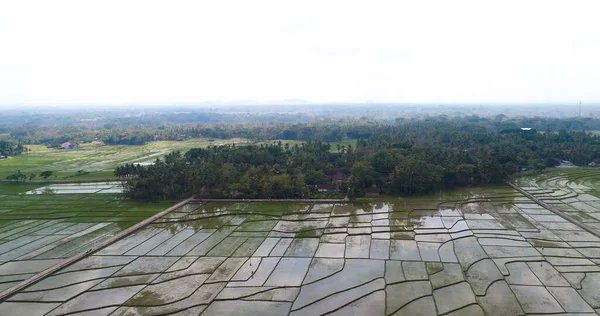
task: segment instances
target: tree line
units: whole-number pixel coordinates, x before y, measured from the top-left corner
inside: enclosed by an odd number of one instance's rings
[[[242,138],[255,141],[280,140],[338,142],[344,139],[363,139],[380,134],[382,130],[392,130],[396,128],[407,130],[435,124],[451,127],[457,131],[465,131],[491,133],[511,133],[524,127],[547,133],[557,133],[562,130],[568,132],[600,130],[600,118],[571,118],[565,119],[538,117],[531,118],[527,117],[508,118],[502,114],[492,118],[473,116],[467,116],[455,118],[440,116],[418,119],[398,118],[390,122],[369,119],[317,120],[310,122],[296,122],[288,123],[284,121],[258,122],[230,124],[225,123],[183,124],[158,123],[153,125],[145,124],[129,125],[125,127],[111,123],[100,126],[92,125],[88,126],[72,125],[40,126],[32,123],[10,128],[10,138],[22,144],[43,144],[54,147],[63,142],[82,143],[101,141],[109,145],[142,145],[153,140],[180,140],[199,137],[225,139],[234,138]]]
[[[343,145],[332,150],[331,145],[313,133],[305,143],[289,145],[285,140],[268,145],[252,145],[240,146],[230,145],[191,149],[187,153],[174,152],[148,166],[126,165],[116,168],[115,175],[127,181],[125,195],[130,198],[149,199],[175,199],[197,194],[215,197],[261,198],[294,198],[320,196],[325,193],[314,190],[315,185],[336,184],[340,192],[336,194],[360,197],[366,188],[377,187],[384,194],[397,195],[420,194],[451,187],[501,183],[510,176],[524,170],[551,168],[566,159],[578,165],[585,165],[600,158],[600,138],[590,133],[578,131],[539,132],[534,128],[526,130],[505,124],[499,125],[492,119],[471,117],[456,119],[437,118],[422,120],[406,120],[392,124],[366,122],[349,125],[335,123],[319,126],[319,130],[334,131],[340,129],[345,137],[356,138],[356,145]],[[337,173],[347,175],[341,183],[335,183],[331,177]],[[290,131],[300,131],[293,126],[284,127]]]

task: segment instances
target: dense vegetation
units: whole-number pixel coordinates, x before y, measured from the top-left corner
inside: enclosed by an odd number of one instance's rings
[[[322,120],[354,120],[366,118],[392,124],[397,117],[421,119],[441,115],[451,118],[464,117],[474,115],[489,117],[502,116],[509,113],[511,117],[536,117],[564,119],[582,114],[588,117],[598,117],[600,113],[600,104],[585,104],[580,112],[577,104],[506,104],[502,105],[462,104],[388,104],[376,103],[362,104],[358,103],[348,104],[308,104],[300,102],[291,102],[263,104],[253,104],[249,102],[239,102],[226,104],[218,103],[182,106],[166,104],[158,107],[128,106],[113,107],[95,106],[78,106],[70,108],[24,108],[17,106],[0,108],[0,135],[9,132],[15,127],[24,126],[44,129],[50,128],[76,127],[88,130],[111,129],[136,129],[142,127],[210,125],[223,124],[260,124],[283,123],[287,124],[306,123]]]
[[[15,156],[20,154],[24,151],[24,147],[21,144],[14,141],[0,140],[0,156]]]
[[[415,125],[419,127],[437,124],[450,127],[459,131],[466,128],[476,132],[497,133],[517,131],[522,127],[529,127],[542,132],[558,132],[562,130],[569,132],[580,131],[600,131],[600,119],[592,118],[574,118],[564,119],[535,117],[531,118],[520,117],[516,118],[509,118],[503,115],[498,115],[493,118],[485,118],[477,116],[471,116],[452,118],[443,116],[421,119],[408,119],[400,118],[388,121],[363,119],[331,120],[314,120],[310,122],[292,123],[277,120],[267,123],[262,121],[236,124],[215,123],[201,124],[180,124],[160,123],[155,125],[145,124],[141,121],[134,121],[138,124],[126,124],[108,123],[101,126],[91,125],[76,125],[70,124],[55,126],[44,126],[29,124],[10,127],[10,138],[23,144],[43,144],[54,147],[61,143],[69,141],[75,144],[92,142],[98,140],[110,145],[140,145],[153,140],[179,140],[197,137],[225,139],[232,138],[243,138],[257,141],[274,140],[337,142],[347,138],[356,139],[365,139],[395,127],[402,129]]]
[[[175,152],[149,166],[126,165],[116,169],[115,175],[127,180],[126,195],[132,198],[151,199],[179,198],[198,193],[216,197],[272,198],[316,196],[322,194],[311,190],[315,185],[331,184],[334,173],[348,175],[339,186],[341,193],[352,197],[363,196],[365,188],[376,186],[386,194],[418,194],[448,187],[499,183],[523,169],[542,169],[556,165],[561,160],[569,160],[578,165],[583,165],[600,158],[600,137],[584,132],[561,130],[555,133],[521,130],[516,122],[505,122],[504,118],[490,119],[475,117],[451,119],[440,117],[423,120],[399,120],[394,124],[363,122],[302,125],[273,125],[265,134],[286,139],[308,139],[307,143],[290,145],[284,142],[258,146],[213,146],[206,149],[193,149],[184,154]],[[321,140],[338,140],[345,137],[357,139],[356,146],[341,146],[337,152],[332,152],[329,145]],[[231,130],[246,128],[232,125]]]

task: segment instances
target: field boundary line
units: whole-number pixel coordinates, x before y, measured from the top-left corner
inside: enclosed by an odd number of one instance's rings
[[[192,196],[138,223],[126,229],[84,252],[66,259],[63,261],[40,272],[16,285],[0,293],[0,302],[3,302],[10,297],[20,291],[40,281],[53,273],[66,267],[98,251],[148,225],[154,221],[175,210],[188,203],[194,199],[194,196]]]
[[[564,219],[574,224],[588,232],[600,238],[600,232],[588,225],[576,219],[562,211],[551,205],[547,203],[542,201],[528,192],[516,185],[508,181],[507,182],[508,185],[517,190],[539,205],[559,216]]]

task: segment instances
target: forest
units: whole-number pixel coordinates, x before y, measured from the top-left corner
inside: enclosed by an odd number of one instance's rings
[[[236,146],[231,145],[192,149],[184,153],[174,152],[148,166],[128,164],[117,168],[114,175],[126,181],[126,196],[135,199],[175,199],[197,194],[208,197],[263,198],[293,198],[335,196],[362,197],[366,191],[376,190],[386,195],[405,195],[420,194],[457,186],[470,186],[500,183],[523,170],[540,170],[557,165],[565,159],[577,165],[586,165],[600,158],[600,138],[591,133],[562,128],[567,125],[573,127],[573,123],[566,120],[547,120],[541,125],[532,120],[522,129],[525,119],[521,121],[475,117],[453,118],[438,117],[427,119],[399,119],[393,124],[364,121],[299,124],[275,124],[262,128],[232,125],[222,129],[237,137],[241,131],[261,132],[263,137],[283,140],[271,144]],[[349,138],[356,140],[356,146],[345,145],[333,151],[327,142]],[[537,130],[549,126],[560,129],[555,132]],[[289,144],[285,140],[303,140],[306,142]],[[217,127],[205,127],[216,133]]]
[[[66,124],[47,126],[30,123],[8,127],[4,127],[10,140],[23,144],[42,144],[52,147],[68,141],[74,144],[88,143],[94,141],[101,141],[108,145],[140,145],[157,140],[179,140],[199,137],[225,139],[240,138],[256,141],[279,140],[337,142],[347,139],[365,139],[378,134],[396,129],[402,130],[438,124],[442,129],[468,129],[473,131],[489,133],[503,133],[518,130],[523,127],[532,128],[542,132],[557,132],[564,130],[568,132],[600,130],[600,118],[570,118],[528,117],[510,117],[500,114],[491,118],[476,116],[449,117],[444,115],[422,118],[395,118],[387,120],[380,120],[364,118],[354,118],[333,120],[327,119],[313,120],[309,122],[289,123],[284,120],[274,119],[270,121],[251,121],[239,123],[211,123],[181,124],[170,121],[152,124],[141,119],[132,120],[131,124],[118,124],[119,120],[99,126],[93,125]]]

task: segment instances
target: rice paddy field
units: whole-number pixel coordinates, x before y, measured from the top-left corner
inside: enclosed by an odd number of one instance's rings
[[[555,215],[512,188],[503,186],[465,189],[418,197],[373,199],[352,203],[327,204],[311,203],[252,203],[190,202],[128,236],[57,272],[0,303],[0,315],[323,315],[482,315],[561,314],[594,315],[600,308],[600,238]],[[7,281],[30,273],[28,266],[45,263],[54,257],[37,255],[19,264],[19,256],[0,265],[0,274]],[[97,204],[85,209],[100,212],[119,208],[121,201],[100,202],[97,194],[87,198]],[[119,214],[107,214],[102,218],[129,218],[138,211],[130,210]],[[29,229],[28,234],[35,236],[41,231],[50,236],[54,235],[41,227]],[[79,198],[77,206],[89,205]],[[50,206],[52,201],[38,203]]]
[[[118,194],[123,193],[123,186],[122,182],[116,181],[110,182],[95,182],[73,183],[48,184],[25,192],[25,194],[34,194],[32,195],[41,194]]]
[[[519,178],[517,183],[524,186],[528,185],[543,188],[578,190],[584,190],[596,194],[596,192],[600,192],[600,168],[570,168],[550,170],[538,175]]]
[[[89,188],[77,191],[71,185],[56,185],[52,194],[25,194],[39,189],[39,184],[26,185],[0,184],[0,292],[59,262],[64,259],[85,251],[96,244],[168,207],[172,203],[147,203],[120,200],[117,194],[109,192],[105,194],[94,193],[105,189],[94,188],[91,194]]]
[[[5,160],[0,160],[0,180],[15,173],[19,170],[26,175],[33,173],[37,176],[42,172],[47,170],[55,172],[49,180],[71,180],[108,179],[114,178],[113,173],[117,166],[127,163],[149,163],[175,150],[185,151],[192,148],[206,147],[211,144],[218,145],[245,142],[245,140],[216,140],[212,142],[207,139],[198,138],[184,141],[158,141],[139,146],[118,146],[83,144],[75,149],[64,150],[49,148],[39,145],[31,145],[25,146],[30,150],[21,155]]]
[[[600,232],[600,169],[594,168],[570,168],[551,171],[535,176],[521,178],[516,182],[521,188],[534,196],[571,216],[581,222],[596,229]]]

